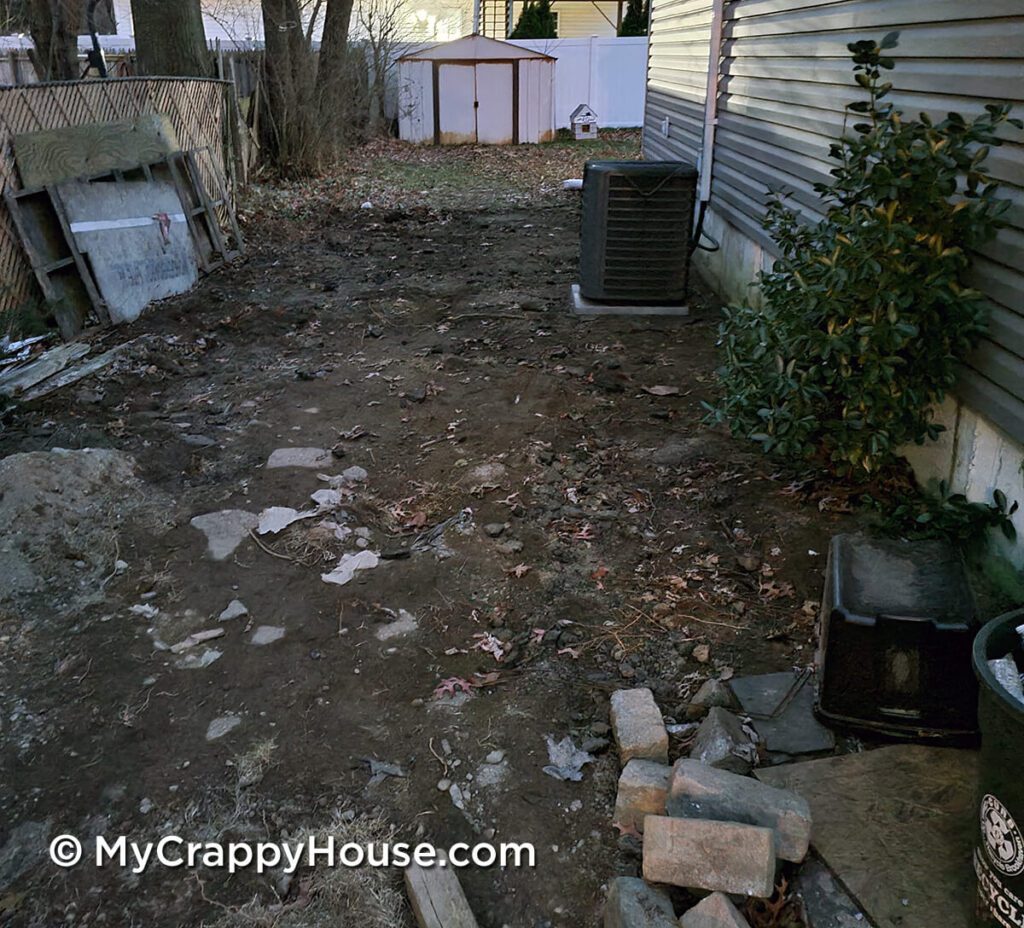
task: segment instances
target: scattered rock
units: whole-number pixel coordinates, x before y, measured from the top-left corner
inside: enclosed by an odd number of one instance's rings
[[[776,863],[772,833],[770,829],[728,822],[673,818],[649,815],[646,819],[643,846],[643,877],[649,881],[694,889],[701,889],[767,898],[773,894]]]
[[[761,559],[753,555],[741,555],[736,557],[737,566],[744,570],[752,573],[756,573],[760,570],[761,564]]]
[[[150,798],[146,797],[140,801],[138,808],[139,813],[143,815],[149,814],[155,806],[154,802]]]
[[[241,724],[241,718],[233,714],[227,714],[216,718],[210,722],[206,735],[206,740],[211,741],[219,739],[237,727]]]
[[[504,750],[497,749],[490,752],[484,759],[484,763],[493,765],[495,764],[499,764],[504,760],[505,754]]]
[[[437,790],[443,792],[448,792],[452,785],[452,781],[447,778],[443,778],[437,782]]]
[[[706,445],[704,440],[697,438],[684,438],[670,441],[660,448],[655,450],[649,457],[650,461],[657,465],[671,467],[684,466],[695,462],[703,456]]]
[[[699,707],[719,707],[734,710],[740,709],[739,702],[728,683],[715,678],[710,678],[703,683],[691,701],[691,705]]]
[[[248,608],[238,599],[232,599],[227,606],[219,615],[218,620],[224,622],[247,616],[249,612]]]
[[[729,898],[721,892],[714,892],[683,915],[679,923],[682,928],[749,928],[749,924]]]
[[[692,655],[696,661],[703,664],[708,662],[710,658],[710,646],[703,643],[695,646],[692,652]]]
[[[621,763],[626,764],[631,758],[639,758],[667,764],[668,758],[668,737],[661,714],[654,700],[652,691],[647,688],[614,691],[611,697],[611,724],[619,750]]]
[[[309,447],[286,447],[275,449],[271,454],[265,466],[269,469],[294,467],[299,468],[322,469],[329,465],[332,459],[331,453],[325,449]]]
[[[515,539],[511,539],[498,544],[494,547],[499,553],[507,555],[514,555],[522,552],[524,546],[521,541]]]
[[[375,637],[382,641],[412,633],[418,629],[418,623],[415,617],[405,609],[400,609],[396,618],[392,621],[378,627],[375,632]]]
[[[712,707],[699,727],[690,754],[691,759],[707,765],[741,774],[749,773],[757,759],[756,748],[737,717],[722,707]]]
[[[673,768],[666,808],[668,816],[676,817],[723,820],[769,828],[774,832],[776,857],[787,861],[801,862],[807,854],[811,831],[811,812],[808,803],[799,795],[791,791],[770,786],[752,778],[713,768],[689,759],[680,759]]]
[[[346,482],[351,483],[365,482],[368,478],[368,471],[364,468],[357,465],[353,465],[343,471],[342,476]]]
[[[216,649],[205,649],[202,654],[188,654],[182,657],[175,662],[175,667],[183,670],[203,669],[209,666],[222,656],[222,652]]]
[[[207,555],[215,561],[222,561],[231,556],[239,545],[260,522],[255,514],[242,510],[223,510],[194,517],[189,524],[206,535],[207,543]]]
[[[169,649],[173,654],[180,654],[203,642],[223,636],[225,632],[224,628],[220,627],[195,632],[189,635],[184,639],[171,646]]]
[[[483,526],[483,530],[489,537],[496,538],[500,536],[505,530],[505,523],[488,523]]]
[[[261,625],[255,629],[250,639],[250,645],[263,646],[271,644],[283,638],[286,633],[286,629],[282,627],[271,626],[267,625]]]
[[[658,888],[650,886],[641,879],[633,877],[616,877],[611,881],[604,911],[603,928],[676,928],[677,924],[671,900],[666,892]]]
[[[611,743],[607,738],[591,737],[583,741],[581,745],[581,749],[589,753],[596,755],[602,754],[609,748]]]
[[[625,831],[633,830],[643,833],[643,820],[646,815],[666,815],[666,803],[673,769],[667,765],[636,758],[627,763],[620,776],[613,820],[615,825]]]

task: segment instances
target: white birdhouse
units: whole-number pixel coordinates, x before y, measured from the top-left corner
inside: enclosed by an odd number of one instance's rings
[[[586,103],[580,103],[571,114],[570,124],[576,140],[585,140],[598,139],[598,121],[596,113]]]

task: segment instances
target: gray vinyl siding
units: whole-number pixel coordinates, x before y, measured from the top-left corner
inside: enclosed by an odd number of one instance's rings
[[[831,180],[827,146],[843,131],[845,104],[859,97],[851,78],[845,43],[863,38],[879,38],[889,30],[900,30],[892,101],[909,114],[923,111],[938,119],[955,110],[969,117],[981,113],[987,101],[1016,102],[1016,114],[1024,119],[1024,0],[726,0],[712,207],[732,224],[771,251],[772,243],[760,225],[768,189],[785,189],[808,216],[816,217],[819,206],[812,184]],[[1024,436],[1024,133],[1010,128],[1004,134],[1007,144],[993,151],[988,165],[1012,203],[1008,227],[976,257],[973,283],[991,299],[989,335],[970,360],[958,388],[959,397],[1021,442]],[[696,160],[700,153],[711,12],[709,0],[653,0],[647,105],[644,128],[644,157]],[[669,137],[662,135],[662,119],[670,120]]]

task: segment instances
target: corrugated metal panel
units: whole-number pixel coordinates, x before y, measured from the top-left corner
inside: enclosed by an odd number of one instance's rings
[[[820,207],[811,184],[830,180],[829,144],[844,130],[844,105],[861,96],[852,81],[845,43],[863,38],[876,38],[893,29],[901,31],[892,101],[907,113],[925,112],[938,119],[953,110],[972,118],[991,100],[1024,103],[1024,4],[1019,0],[737,0],[726,0],[712,208],[770,251],[773,245],[760,224],[768,189],[791,190],[793,204],[813,218]],[[962,397],[1016,438],[1024,441],[1024,210],[1024,133],[1010,129],[1005,134],[1008,144],[993,150],[988,166],[1012,202],[1008,228],[977,257],[972,280],[993,302],[989,336],[970,361],[960,388]],[[700,153],[710,14],[708,0],[653,0],[649,82],[644,138],[645,157],[695,159]],[[667,137],[661,132],[666,116],[670,123]]]

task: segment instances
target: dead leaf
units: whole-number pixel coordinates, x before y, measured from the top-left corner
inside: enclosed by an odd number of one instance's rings
[[[433,691],[433,698],[437,699],[447,696],[454,697],[458,691],[468,694],[472,694],[473,683],[462,678],[458,677],[450,677],[441,681]]]
[[[641,386],[642,391],[650,395],[662,397],[667,396],[676,396],[680,394],[680,388],[678,387],[663,385],[655,385],[653,386]]]
[[[521,578],[527,574],[532,568],[528,565],[520,563],[507,572],[517,578]]]
[[[710,658],[710,645],[703,643],[696,645],[692,653],[695,659],[700,663],[707,663]]]

